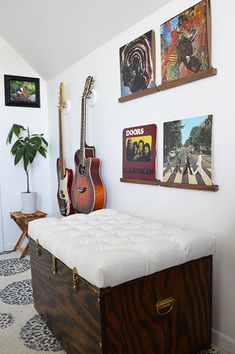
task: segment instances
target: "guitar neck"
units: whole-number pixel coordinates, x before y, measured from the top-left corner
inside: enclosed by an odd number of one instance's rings
[[[59,107],[59,141],[60,159],[60,174],[63,178],[65,175],[65,171],[64,156],[64,152],[63,135],[62,117],[62,112],[63,108],[61,107]]]
[[[81,108],[81,133],[80,142],[80,146],[82,153],[81,160],[83,167],[85,163],[85,148],[86,130],[86,98],[83,97],[82,99]]]
[[[92,92],[91,90],[94,80],[92,76],[88,76],[86,80],[86,81],[82,97],[81,106],[81,130],[80,149],[80,154],[81,164],[84,168],[85,164],[85,149],[86,143],[85,145],[86,133],[86,101],[89,96],[90,98],[90,96]]]

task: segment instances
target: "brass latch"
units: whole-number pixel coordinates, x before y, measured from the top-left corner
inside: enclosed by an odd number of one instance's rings
[[[39,243],[39,241],[37,238],[36,243],[36,254],[37,256],[41,256],[41,247]]]
[[[52,273],[55,274],[57,273],[57,260],[55,256],[53,254],[52,257]]]
[[[74,267],[73,270],[73,289],[77,289],[78,287],[78,279],[79,277],[78,272],[76,267]]]
[[[173,297],[169,297],[169,298],[164,299],[157,302],[156,306],[157,312],[158,315],[162,316],[168,314],[173,308],[175,303],[175,299]]]

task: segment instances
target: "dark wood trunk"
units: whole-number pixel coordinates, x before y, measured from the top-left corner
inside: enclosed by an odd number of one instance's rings
[[[211,343],[211,257],[207,257],[202,259],[193,261],[188,263],[159,272],[113,288],[104,296],[104,310],[106,341],[106,353],[131,354],[195,354],[201,349],[209,347]],[[175,301],[173,309],[166,315],[158,315],[156,307],[157,302],[168,298],[172,297]]]
[[[60,341],[67,352],[73,354],[93,354],[102,353],[99,344],[101,340],[100,305],[97,299],[97,295],[92,289],[89,283],[79,277],[79,288],[74,290],[73,287],[73,279],[72,270],[67,267],[60,261],[56,259],[56,275],[52,271],[52,255],[43,248],[40,256],[36,256],[36,248],[34,240],[30,240],[30,254],[32,273],[32,281],[35,307],[38,312],[46,322],[48,326]]]
[[[40,257],[36,253],[36,243],[30,238],[30,251],[32,270],[32,278],[35,307],[69,354],[187,354],[196,354],[199,350],[207,348],[211,345],[211,314],[212,292],[212,257],[209,256],[158,272],[114,287],[102,288],[96,288],[79,276],[77,289],[73,290],[73,271],[56,259],[56,275],[52,271],[52,255],[42,247]],[[156,306],[158,302],[171,297],[174,301],[174,305],[171,311],[165,315],[158,315]]]

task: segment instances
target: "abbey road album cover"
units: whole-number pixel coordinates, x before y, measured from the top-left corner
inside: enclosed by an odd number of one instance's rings
[[[213,119],[212,115],[206,115],[197,117],[173,121],[164,123],[164,136],[163,159],[163,182],[179,183],[186,184],[212,185],[212,127]]]

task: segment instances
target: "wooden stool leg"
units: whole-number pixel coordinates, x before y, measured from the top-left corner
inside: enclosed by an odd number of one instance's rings
[[[27,232],[23,232],[17,242],[13,250],[14,251],[16,251],[19,247],[22,242],[26,236]]]
[[[27,253],[29,249],[29,242],[28,242],[25,248],[24,248],[20,257],[20,259],[24,258]]]
[[[14,247],[13,251],[17,251],[25,237],[27,237],[28,227],[28,223],[33,220],[39,219],[40,218],[44,218],[47,214],[43,212],[39,211],[34,212],[36,213],[30,214],[24,214],[20,211],[10,212],[10,216],[18,226],[21,229],[22,233]],[[24,257],[29,249],[29,243],[27,239],[27,244],[24,248],[21,254],[20,259]]]

